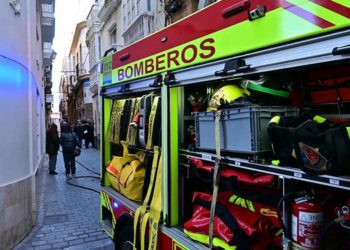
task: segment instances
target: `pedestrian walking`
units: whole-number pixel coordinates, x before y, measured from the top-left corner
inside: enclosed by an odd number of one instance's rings
[[[76,173],[75,158],[74,151],[76,147],[81,148],[81,144],[79,142],[77,135],[73,132],[72,131],[72,126],[67,124],[64,128],[63,132],[61,135],[60,139],[60,143],[62,146],[63,155],[65,166],[66,171],[66,175],[68,178],[71,173],[74,178]]]
[[[94,149],[95,147],[95,143],[94,130],[93,121],[92,123],[89,119],[88,121],[89,126],[88,128],[88,132],[89,142],[91,142],[91,145]]]
[[[59,143],[60,143],[57,129],[57,125],[53,123],[54,124],[51,124],[46,133],[46,152],[49,156],[49,174],[52,175],[57,175],[56,168],[57,156],[59,148]]]
[[[82,145],[83,133],[82,128],[82,124],[80,120],[78,120],[74,125],[74,127],[73,132],[77,135],[80,145]]]
[[[87,121],[83,121],[82,128],[84,141],[85,143],[85,148],[89,148],[90,140],[89,132],[91,129],[89,123]]]

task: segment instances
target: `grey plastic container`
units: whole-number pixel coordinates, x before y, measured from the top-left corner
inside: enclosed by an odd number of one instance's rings
[[[273,116],[278,115],[285,117],[296,117],[299,113],[298,108],[283,106],[252,106],[250,107],[234,108],[222,110],[220,125],[220,138],[221,150],[240,153],[248,153],[252,154],[265,152],[270,150],[269,140],[267,131],[268,123]],[[202,112],[194,113],[195,118],[196,140],[196,146],[198,149],[209,150],[215,150],[215,111],[210,112]]]

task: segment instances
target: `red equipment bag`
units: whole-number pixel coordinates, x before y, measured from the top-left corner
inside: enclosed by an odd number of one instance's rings
[[[241,187],[244,185],[248,188],[264,188],[269,187],[273,185],[275,181],[275,177],[273,175],[265,174],[253,174],[250,172],[246,172],[242,170],[232,169],[234,168],[227,168],[225,167],[221,170],[220,175],[221,177],[227,179],[235,179],[235,181],[239,182]],[[200,159],[194,158],[188,158],[190,164],[194,166],[198,169],[210,173],[214,173],[214,164],[209,162],[204,161]]]
[[[267,249],[272,246],[281,249],[281,226],[277,214],[277,203],[280,198],[279,190],[274,187],[276,181],[276,177],[272,175],[257,173],[234,169],[231,167],[222,167],[220,174],[221,178],[220,181],[226,185],[221,185],[216,207],[216,212],[214,220],[214,246],[226,249],[255,249],[253,250]],[[190,237],[203,243],[208,243],[207,238],[209,226],[211,195],[206,193],[195,192],[193,196],[194,211],[192,218],[185,223],[184,228],[185,233]],[[189,163],[197,172],[214,173],[214,163],[204,161],[196,158],[189,158]],[[213,179],[208,177],[207,182]]]
[[[263,250],[268,249],[273,246],[281,249],[281,226],[278,220],[276,209],[263,204],[242,198],[229,191],[218,193],[218,198],[214,220],[214,246],[226,249],[240,249]],[[195,192],[193,196],[194,210],[193,217],[184,224],[184,232],[190,237],[203,243],[208,243],[207,238],[208,236],[210,215],[211,194]]]
[[[332,103],[350,101],[350,77],[349,70],[348,66],[339,66],[341,67],[331,68],[327,70],[323,69],[321,70],[317,69],[309,72],[309,80],[306,85],[306,92],[308,93],[311,103],[315,104],[328,103]]]
[[[255,173],[251,171],[247,171],[235,169],[231,167],[227,167],[223,166],[220,172],[220,182],[224,185],[220,185],[220,190],[229,190],[234,193],[238,195],[247,199],[259,202],[270,205],[272,207],[277,207],[277,204],[281,197],[281,191],[274,187],[277,182],[277,177],[269,174]],[[206,183],[212,183],[212,177],[205,179],[201,176],[203,176],[202,172],[212,174],[214,171],[214,166],[212,162],[207,162],[200,159],[194,158],[188,158],[190,166],[194,166],[194,171],[198,178],[202,179]]]

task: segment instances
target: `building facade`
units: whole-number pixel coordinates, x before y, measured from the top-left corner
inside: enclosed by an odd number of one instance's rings
[[[2,141],[0,145],[0,167],[1,171],[0,182],[0,249],[11,249],[28,234],[35,223],[36,217],[35,175],[39,167],[45,162],[45,132],[47,121],[45,115],[49,113],[51,84],[51,66],[54,55],[51,46],[54,34],[54,20],[55,0],[27,0],[15,1],[0,1],[1,21],[7,25],[0,25],[1,38],[0,43],[0,115],[3,119],[0,119],[0,137]]]
[[[93,117],[92,121],[94,125],[95,144],[97,148],[99,147],[100,133],[100,122],[99,99],[99,85],[98,70],[99,60],[101,57],[101,34],[100,27],[101,23],[98,17],[98,14],[102,6],[101,1],[96,1],[96,3],[92,6],[87,18],[88,29],[86,37],[87,44],[89,52],[90,68],[89,72],[90,76],[90,84],[89,89],[92,94],[92,101]]]
[[[89,74],[90,67],[88,50],[86,43],[87,21],[82,21],[76,25],[76,27],[71,45],[69,56],[65,59],[62,70],[64,73],[61,84],[61,87],[63,94],[66,90],[67,94],[65,101],[67,109],[67,122],[73,124],[79,120],[93,119],[92,94],[89,90],[90,85]]]

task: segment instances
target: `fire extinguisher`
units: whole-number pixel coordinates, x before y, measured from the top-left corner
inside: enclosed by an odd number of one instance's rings
[[[299,192],[294,194],[290,194],[283,197],[278,204],[278,216],[285,234],[285,237],[292,240],[292,249],[302,249],[306,250],[313,249],[320,249],[320,238],[323,226],[324,226],[324,212],[322,203],[316,198],[313,194],[305,192]],[[286,206],[290,206],[291,216],[291,231],[286,227],[284,222],[281,217],[282,207],[284,201]]]
[[[326,239],[327,235],[331,232],[333,228],[341,226],[342,228],[350,231],[350,200],[348,200],[345,205],[341,207],[337,207],[333,210],[335,210],[336,218],[328,223],[323,229],[321,233],[321,236],[320,247],[322,250],[326,250]],[[348,239],[345,243],[341,241],[339,241],[343,244],[347,244],[346,249],[349,249],[350,243]],[[344,249],[346,248],[342,248],[340,249]]]

